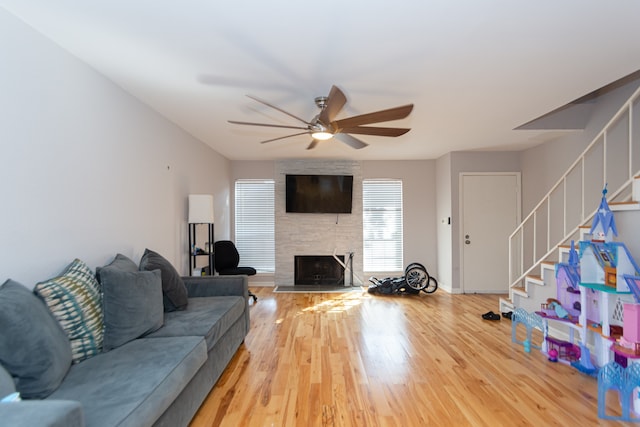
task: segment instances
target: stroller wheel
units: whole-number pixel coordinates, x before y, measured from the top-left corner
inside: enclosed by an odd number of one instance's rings
[[[434,277],[430,276],[427,282],[427,284],[422,290],[428,294],[432,293],[436,291],[438,287],[438,283],[436,279]]]
[[[417,268],[421,269],[426,272],[427,272],[426,268],[422,264],[416,262],[409,264],[405,269],[405,276],[407,275],[409,271],[415,268]]]
[[[405,276],[405,281],[407,285],[413,289],[420,291],[426,288],[429,282],[430,277],[424,268],[424,267],[416,263],[409,265],[406,271]]]

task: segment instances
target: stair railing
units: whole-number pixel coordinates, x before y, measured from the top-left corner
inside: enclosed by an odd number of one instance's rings
[[[597,210],[585,212],[587,208],[597,207],[601,196],[600,191],[608,184],[607,201],[623,201],[631,198],[631,184],[635,175],[640,174],[640,148],[634,149],[633,144],[640,145],[640,130],[636,141],[634,141],[634,120],[640,128],[640,88],[638,88],[548,192],[520,224],[509,237],[509,261],[510,299],[513,288],[524,286],[524,278],[556,251],[559,245],[566,244],[572,239],[578,239],[580,227],[587,224]],[[627,161],[626,168],[618,167],[618,159]],[[634,155],[639,157],[634,163]]]

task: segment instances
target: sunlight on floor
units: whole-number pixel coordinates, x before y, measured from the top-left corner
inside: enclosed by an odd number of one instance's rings
[[[349,292],[330,297],[332,298],[304,309],[300,312],[318,312],[339,313],[347,311],[361,304],[363,299],[367,299],[371,296],[365,292],[357,292],[351,291]]]

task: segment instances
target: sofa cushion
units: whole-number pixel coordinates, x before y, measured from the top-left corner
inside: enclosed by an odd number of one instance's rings
[[[96,267],[96,277],[99,283],[102,284],[101,279],[101,272],[103,268],[111,267],[117,269],[121,271],[128,271],[133,272],[138,271],[137,265],[129,258],[124,255],[118,253],[110,263],[102,267]]]
[[[165,313],[165,325],[160,329],[146,337],[158,337],[197,336],[204,337],[209,351],[215,344],[237,320],[240,316],[244,315],[246,300],[241,296],[218,296],[216,297],[204,297],[190,298],[187,310]]]
[[[77,400],[83,405],[87,426],[98,425],[126,427],[151,426],[167,409],[202,366],[207,358],[206,345],[201,337],[177,337],[159,339],[141,338],[72,366],[62,385],[48,399]]]
[[[103,337],[103,315],[101,306],[99,285],[91,269],[81,260],[75,259],[60,276],[36,284],[34,290],[45,302],[66,333],[71,343],[73,362],[76,363],[100,353],[102,349]]]
[[[0,288],[0,364],[14,377],[16,390],[25,398],[44,398],[59,386],[69,369],[72,360],[71,349],[68,338],[58,323],[41,300],[25,287],[14,281],[8,280]]]
[[[188,304],[187,290],[181,277],[172,265],[166,259],[156,252],[146,249],[140,261],[140,270],[152,271],[157,269],[161,270],[162,276],[162,286],[164,298],[164,310],[168,312],[178,310],[183,310]]]
[[[116,264],[101,269],[100,274],[103,296],[104,328],[104,336],[103,349],[107,351],[120,346],[132,340],[145,335],[162,327],[164,315],[163,304],[161,274],[160,270],[148,271],[122,271]]]
[[[80,403],[72,401],[23,401],[7,404],[0,404],[0,420],[2,420],[2,425],[14,427],[85,427],[84,416]]]

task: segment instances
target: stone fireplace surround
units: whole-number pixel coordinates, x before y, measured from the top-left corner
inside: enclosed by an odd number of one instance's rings
[[[337,160],[281,160],[275,162],[275,264],[274,285],[279,286],[295,286],[295,268],[294,255],[325,255],[353,253],[352,268],[357,275],[362,277],[362,178],[361,163],[357,161]],[[352,214],[309,214],[285,212],[285,174],[337,174],[354,175]]]

